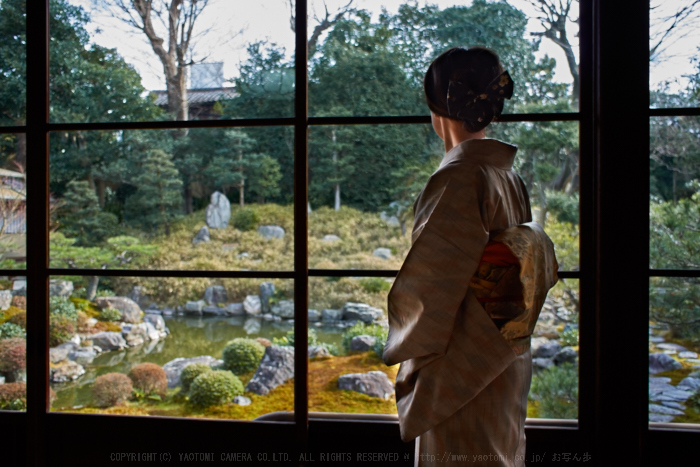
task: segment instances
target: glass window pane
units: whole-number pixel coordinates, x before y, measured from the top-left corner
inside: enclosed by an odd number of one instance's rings
[[[26,343],[26,328],[27,324],[26,305],[26,277],[20,276],[5,276],[0,278],[0,410],[22,411],[26,410],[27,401],[26,388],[27,379],[26,364],[27,360]]]
[[[422,88],[423,77],[431,61],[444,51],[455,46],[486,46],[495,49],[516,83],[514,98],[506,105],[505,112],[559,112],[574,111],[577,107],[578,81],[577,3],[567,2],[557,7],[565,10],[540,12],[526,1],[508,3],[476,2],[467,7],[461,2],[447,0],[431,5],[403,2],[357,1],[352,6],[358,10],[350,10],[344,1],[310,2],[315,15],[309,15],[310,57],[309,112],[314,116],[427,115]],[[568,21],[551,23],[537,19],[558,14],[568,17]],[[559,38],[560,46],[543,36],[544,24]],[[323,21],[330,14],[333,19],[341,17],[335,24]],[[565,48],[573,63],[567,64]],[[327,2],[329,13],[322,13]]]
[[[51,3],[51,48],[50,52],[51,118],[52,122],[103,122],[173,120],[199,120],[293,116],[294,71],[293,64],[294,35],[290,27],[290,11],[277,1],[250,2],[243,8],[231,8],[228,2],[184,1],[171,22],[169,16],[169,2],[162,0],[144,3],[146,10],[139,12],[131,2],[120,0],[97,2],[70,0]],[[175,37],[175,43],[170,45],[170,37]]]
[[[700,360],[698,356],[700,349],[700,278],[673,278],[651,277],[650,281],[649,338],[649,421],[665,423],[700,423]]]
[[[293,281],[272,279],[138,278],[61,276],[52,278],[50,350],[51,366],[51,387],[57,396],[52,406],[52,411],[238,419],[250,420],[269,412],[293,409],[293,352],[285,354],[280,367],[289,373],[278,386],[266,380],[248,385],[254,378],[267,347],[273,341],[284,338],[294,321],[280,316],[279,308],[293,302]],[[89,301],[85,298],[91,288],[97,288],[97,297]],[[198,374],[215,371],[199,381]],[[190,371],[183,369],[197,363]]]
[[[650,268],[670,268],[693,269],[700,268],[700,150],[700,117],[681,117],[662,117],[650,119],[650,190],[651,196],[649,209],[650,217]]]
[[[55,228],[51,235],[51,266],[61,268],[228,270],[291,270],[293,266],[293,194],[292,129],[284,127],[257,127],[252,128],[128,131],[57,132],[51,134],[51,189],[55,202],[52,218]]]
[[[0,134],[0,269],[22,269],[26,267],[26,176],[25,172],[26,164],[26,136],[23,132],[19,134]]]
[[[649,46],[650,68],[650,103],[652,108],[690,107],[697,106],[700,101],[700,90],[698,76],[700,71],[697,45],[700,38],[700,29],[697,24],[700,17],[700,4],[690,0],[655,0],[650,2],[650,39]]]
[[[5,0],[0,3],[0,126],[17,126],[25,124],[26,106],[26,6],[25,1]]]
[[[533,376],[528,401],[527,418],[578,419],[578,374],[579,334],[578,330],[579,314],[579,282],[574,279],[561,279],[549,293],[531,339],[531,348],[533,360]]]

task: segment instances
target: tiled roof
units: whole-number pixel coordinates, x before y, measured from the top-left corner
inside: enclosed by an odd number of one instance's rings
[[[188,90],[188,101],[189,105],[195,104],[212,103],[225,99],[230,99],[236,96],[236,94],[233,88],[220,88],[216,89],[194,89]],[[155,104],[161,106],[166,106],[168,102],[166,91],[152,91],[156,96]]]

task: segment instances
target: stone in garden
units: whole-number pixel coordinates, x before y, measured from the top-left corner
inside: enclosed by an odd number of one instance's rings
[[[217,316],[223,316],[227,315],[227,313],[226,309],[221,307],[215,306],[207,306],[202,309],[204,315]]]
[[[144,311],[147,315],[161,315],[162,311],[159,309],[155,303],[151,303]]]
[[[308,346],[308,359],[325,359],[332,358],[332,356],[328,350],[324,345],[317,345],[313,346]]]
[[[253,334],[258,334],[261,329],[261,319],[258,317],[251,317],[247,319],[244,324],[243,328],[248,335]]]
[[[535,353],[532,355],[537,358],[552,358],[561,350],[562,346],[558,342],[554,341],[550,341],[541,345],[540,345]]]
[[[209,204],[206,209],[205,216],[207,225],[211,228],[220,229],[225,229],[228,225],[231,213],[230,203],[226,196],[216,190],[211,196]]]
[[[572,347],[568,346],[563,348],[553,357],[553,361],[556,365],[560,365],[563,363],[575,363],[578,356],[577,352],[572,348]]]
[[[221,303],[225,303],[228,301],[227,296],[227,292],[225,287],[221,285],[208,286],[204,294],[204,299],[209,305],[213,305],[217,306]]]
[[[387,259],[391,258],[392,254],[391,255],[391,250],[387,248],[378,248],[373,251],[373,256],[383,259]]]
[[[238,405],[243,406],[247,406],[251,404],[251,399],[247,397],[239,395],[233,398],[232,402]]]
[[[245,311],[243,305],[243,303],[231,303],[226,306],[226,311],[229,316],[241,316],[245,315]]]
[[[191,301],[186,303],[184,310],[186,314],[202,315],[204,307],[208,304],[203,300],[199,300],[197,301]]]
[[[126,342],[122,336],[122,335],[116,332],[100,332],[102,333],[95,334],[90,337],[94,345],[98,346],[103,350],[121,350],[126,347]]]
[[[549,358],[533,358],[532,361],[533,368],[544,369],[550,368],[550,367],[554,365],[554,362]]]
[[[545,337],[532,337],[531,339],[531,343],[530,347],[531,349],[531,353],[533,357],[535,356],[539,348],[540,347],[550,341],[549,340],[549,339]]]
[[[381,371],[371,371],[366,373],[357,373],[342,375],[338,378],[338,388],[344,390],[351,390],[375,397],[379,397],[385,400],[390,398],[394,391],[394,386],[385,373]]]
[[[258,315],[262,312],[260,296],[256,295],[248,295],[243,303],[243,307],[247,315]]]
[[[700,379],[691,377],[687,377],[682,380],[679,383],[677,387],[680,389],[684,389],[695,390],[700,389]]]
[[[557,321],[556,317],[552,312],[542,311],[538,317],[537,324],[548,325],[556,325]]]
[[[68,353],[68,358],[73,361],[74,361],[80,365],[85,366],[91,363],[97,355],[97,352],[91,347],[82,347],[72,351]]]
[[[249,253],[247,252],[243,252],[237,255],[236,254],[236,258],[240,259],[247,258],[249,257]]]
[[[273,238],[280,239],[284,237],[286,231],[282,227],[274,225],[264,225],[259,227],[258,227],[257,231],[264,239],[269,240]]]
[[[649,356],[649,372],[654,374],[665,371],[679,369],[683,367],[679,362],[667,355],[663,353],[650,353]]]
[[[350,345],[350,350],[355,351],[364,351],[371,350],[376,341],[375,337],[362,334],[364,335],[359,335],[352,338]]]
[[[145,327],[147,336],[149,340],[155,340],[155,341],[159,340],[161,336],[160,332],[156,329],[153,323],[147,321],[145,322],[140,324],[140,325]]]
[[[208,242],[211,240],[209,230],[207,226],[203,226],[198,232],[195,236],[192,241],[193,245],[196,245],[203,242]]]
[[[649,404],[648,408],[649,412],[661,414],[672,415],[682,415],[685,413],[680,410],[657,404]]]
[[[341,241],[341,238],[335,235],[325,235],[322,239],[322,241],[327,242],[332,242]]]
[[[165,316],[172,316],[175,314],[175,310],[171,308],[167,307],[162,310],[162,315]]]
[[[326,321],[331,322],[340,320],[343,316],[343,310],[327,309],[323,309],[322,312],[322,321]]]
[[[71,347],[64,347],[58,346],[60,347],[50,348],[49,351],[49,356],[51,363],[55,364],[61,362],[67,358],[70,351],[73,350]]]
[[[50,280],[49,289],[49,293],[50,297],[58,296],[66,298],[70,297],[74,289],[73,282],[65,280]]]
[[[26,295],[26,280],[24,279],[13,280],[12,293],[14,295],[19,295],[23,296]]]
[[[282,300],[276,304],[272,306],[272,313],[277,316],[288,319],[294,317],[294,300]]]
[[[5,382],[6,380],[4,376],[0,376],[0,385],[5,384]]]
[[[398,218],[398,217],[391,215],[387,215],[386,211],[381,211],[380,214],[380,219],[386,222],[392,227],[400,227],[400,222]]]
[[[675,417],[676,416],[670,415],[666,415],[653,413],[649,413],[649,421],[651,422],[664,423],[668,423],[672,421]]]
[[[84,374],[85,374],[85,369],[78,363],[70,360],[59,366],[51,368],[51,380],[56,383],[66,382],[75,380]]]
[[[136,323],[141,321],[141,316],[142,310],[134,301],[126,297],[99,297],[94,301],[100,309],[112,308],[116,309],[122,313],[122,316],[121,320],[128,323]]]
[[[682,404],[677,402],[669,401],[666,401],[662,402],[663,407],[664,406],[674,408],[680,410],[685,410],[686,408],[687,407]]]
[[[139,285],[135,285],[132,289],[127,295],[127,297],[139,305],[143,309],[148,307],[151,303],[150,297],[145,293],[145,288]]]
[[[666,340],[662,337],[658,336],[653,336],[649,338],[649,341],[652,343],[661,343],[665,341]]]
[[[675,388],[671,390],[665,391],[660,394],[656,396],[654,400],[661,401],[685,401],[694,394],[689,390],[683,390],[688,388],[684,386],[681,389]]]
[[[275,291],[275,287],[273,283],[269,282],[264,282],[260,284],[260,296],[262,311],[264,313],[270,313],[271,309],[269,301],[273,295]]]
[[[290,346],[273,345],[267,346],[264,355],[253,377],[246,386],[244,390],[260,395],[267,395],[269,391],[282,384],[294,376],[294,348]]]
[[[166,363],[163,367],[166,374],[169,388],[174,388],[180,384],[180,376],[183,369],[187,366],[194,363],[205,363],[211,367],[223,364],[223,361],[210,356],[198,356],[200,357],[186,358],[177,358]]]
[[[0,310],[7,310],[11,305],[13,296],[11,291],[7,290],[4,290],[0,291]]]
[[[259,337],[254,339],[262,345],[266,347],[270,346],[272,344],[270,340],[265,338]]]
[[[156,330],[160,331],[164,331],[165,329],[165,322],[161,315],[157,315],[151,314],[147,314],[148,315],[144,316],[144,322],[149,322],[154,326]]]
[[[683,351],[688,351],[686,350],[688,349],[681,345],[673,343],[663,343],[656,345],[657,348],[665,350],[674,350],[678,352]]]
[[[699,356],[698,355],[696,352],[688,351],[682,351],[678,353],[678,355],[680,358],[689,359],[695,359]]]
[[[309,309],[308,312],[308,321],[311,322],[316,322],[321,320],[321,312],[317,310],[313,309]]]

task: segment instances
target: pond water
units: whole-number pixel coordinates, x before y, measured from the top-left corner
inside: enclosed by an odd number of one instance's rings
[[[240,337],[263,337],[270,340],[283,337],[287,332],[293,329],[293,325],[287,321],[275,322],[257,319],[247,320],[243,317],[164,317],[170,334],[164,339],[120,351],[105,352],[96,357],[91,364],[85,366],[85,374],[74,382],[51,384],[58,397],[51,407],[55,409],[89,405],[93,402],[91,389],[96,377],[108,373],[117,372],[126,374],[134,366],[140,363],[149,362],[162,366],[168,362],[180,357],[188,358],[207,355],[220,359],[224,348],[230,340]],[[316,332],[319,342],[334,344],[341,348],[342,329],[330,327],[312,327]]]

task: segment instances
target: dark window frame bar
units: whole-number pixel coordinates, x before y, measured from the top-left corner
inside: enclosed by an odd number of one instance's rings
[[[611,293],[605,281],[613,278],[612,260],[605,257],[612,234],[604,234],[604,227],[623,224],[623,220],[610,217],[610,178],[621,172],[620,167],[600,156],[616,146],[609,139],[616,125],[615,110],[600,107],[600,101],[629,95],[629,83],[612,83],[619,66],[608,66],[615,60],[634,64],[629,76],[644,76],[642,64],[648,57],[619,57],[621,45],[615,49],[613,18],[627,17],[633,28],[632,44],[640,45],[648,33],[648,11],[642,6],[635,10],[600,0],[581,0],[581,111],[577,118],[580,122],[582,190],[581,195],[581,248],[581,300],[591,312],[582,314],[581,355],[580,375],[586,384],[581,386],[579,428],[573,437],[602,458],[607,447],[623,453],[632,463],[647,458],[649,432],[688,432],[697,443],[698,432],[683,425],[669,426],[647,423],[648,411],[641,376],[647,378],[644,369],[635,368],[631,379],[637,389],[621,415],[618,395],[625,389],[602,384],[610,379],[604,373],[613,366],[604,356],[616,349],[616,343],[608,334],[621,319],[604,316]],[[27,414],[0,414],[0,419],[27,419],[27,460],[30,465],[47,465],[48,421],[64,415],[47,413],[48,371],[48,278],[59,271],[77,274],[75,270],[52,270],[48,266],[48,133],[52,131],[87,128],[78,124],[63,125],[48,123],[48,0],[44,0],[44,8],[37,4],[27,11],[27,55],[45,59],[27,61],[28,84],[34,91],[27,96],[27,126],[0,128],[0,133],[26,133],[32,175],[28,179],[28,240],[27,270],[8,270],[13,275],[26,275],[30,293],[28,297],[28,404]],[[296,154],[307,147],[308,126],[316,124],[340,124],[343,120],[309,118],[306,106],[307,86],[297,86],[294,118]],[[306,382],[297,384],[295,379],[295,417],[298,446],[308,444],[308,407],[306,403]],[[302,247],[295,253],[295,293],[308,294],[308,277],[324,270],[308,270],[307,255],[301,256]],[[639,113],[636,105],[631,113],[635,120],[626,128],[641,129],[640,116],[700,115],[697,109],[647,109]],[[307,188],[298,184],[295,188],[295,234],[299,239],[305,231],[306,209],[298,201]],[[297,2],[297,51],[305,50],[306,16],[306,1]],[[403,117],[354,117],[355,124],[410,123]],[[633,332],[632,359],[646,356],[646,335],[638,336]],[[305,157],[295,157],[296,181],[305,180],[307,165]],[[197,128],[199,124],[188,122],[157,122],[157,128]],[[295,338],[306,343],[306,317],[295,321]],[[634,88],[624,103],[632,103],[641,96],[638,77],[633,79]],[[665,276],[680,273],[695,276],[697,271],[649,270],[649,274]],[[647,316],[632,317],[632,331],[645,330]],[[641,275],[649,277],[636,266],[624,267],[638,284]],[[297,66],[297,83],[306,82],[306,67]],[[216,121],[216,126],[242,126],[240,121]],[[629,429],[622,434],[616,421],[622,416]],[[128,124],[107,124],[104,129],[129,129]],[[306,369],[305,358],[297,358],[295,370]],[[307,64],[305,55],[296,53],[297,63]],[[204,276],[209,272],[187,271],[188,276]],[[374,271],[353,271],[351,275],[361,275]],[[164,275],[180,275],[178,271],[163,271]],[[92,420],[109,419],[105,416],[93,415]],[[647,201],[643,199],[634,205],[637,209]],[[132,129],[147,129],[139,122]],[[258,126],[264,122],[249,122],[247,126]],[[265,271],[254,277],[270,277]],[[427,123],[424,116],[414,123]],[[622,250],[629,251],[629,245],[622,245]]]

